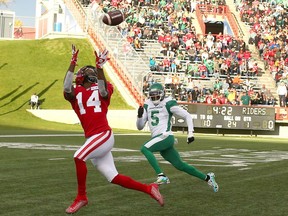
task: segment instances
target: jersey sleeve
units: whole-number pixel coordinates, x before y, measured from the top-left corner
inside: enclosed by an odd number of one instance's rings
[[[170,113],[171,111],[172,113],[185,119],[186,123],[188,127],[188,131],[189,133],[193,133],[194,129],[194,126],[192,117],[190,113],[177,105],[176,106],[172,106],[170,109]]]
[[[110,97],[111,97],[114,91],[114,86],[109,82],[107,82],[107,89],[109,96]]]
[[[167,102],[166,103],[166,107],[169,108],[173,107],[174,106],[178,106],[178,104],[176,100],[170,97],[169,97]]]

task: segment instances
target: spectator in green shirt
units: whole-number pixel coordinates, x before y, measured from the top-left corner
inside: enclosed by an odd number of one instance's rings
[[[251,105],[251,97],[249,96],[247,91],[245,91],[245,93],[241,96],[240,101],[241,99],[241,105]]]
[[[214,90],[220,91],[222,88],[222,82],[218,80],[220,79],[216,79],[213,86],[214,88]]]
[[[212,75],[214,72],[214,63],[212,59],[207,59],[209,60],[205,60],[204,63],[207,68],[209,75]]]
[[[200,71],[199,73],[198,63],[194,64],[193,64],[192,68],[194,78],[195,77],[200,77]]]

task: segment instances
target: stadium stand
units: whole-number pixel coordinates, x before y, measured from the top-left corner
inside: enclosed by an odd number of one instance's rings
[[[241,104],[240,98],[244,91],[248,91],[254,104],[273,105],[277,104],[277,98],[275,94],[275,87],[263,82],[267,77],[266,69],[270,76],[274,78],[276,82],[283,81],[287,82],[287,6],[277,4],[273,1],[248,1],[244,0],[232,1],[212,1],[208,0],[198,1],[138,1],[115,1],[110,2],[104,1],[97,6],[105,11],[119,8],[129,15],[124,23],[118,26],[120,38],[124,45],[123,50],[125,57],[118,56],[117,60],[124,61],[126,65],[135,61],[134,57],[140,58],[147,68],[145,73],[142,72],[141,88],[145,94],[150,84],[156,81],[165,84],[168,93],[178,100],[189,101],[190,96],[194,94],[194,102],[219,103],[218,97],[229,96],[231,90],[236,92],[235,101],[221,100],[229,104]],[[201,19],[207,17],[211,13],[217,16],[231,11],[237,11],[239,21],[234,22],[234,30],[244,23],[246,28],[243,32],[249,32],[249,40],[245,40],[242,32],[233,35],[222,33],[217,34],[203,33],[201,25],[196,19],[196,14],[200,10]],[[239,84],[233,83],[233,79],[240,76]],[[87,3],[80,2],[83,6],[87,8]],[[119,43],[119,38],[116,38],[114,44]],[[138,64],[135,68],[145,67]],[[206,95],[213,95],[212,100]],[[262,62],[265,63],[262,69]],[[232,83],[228,82],[232,78]],[[262,89],[263,84],[266,89]],[[196,98],[194,93],[198,94]],[[200,18],[198,13],[197,18]]]

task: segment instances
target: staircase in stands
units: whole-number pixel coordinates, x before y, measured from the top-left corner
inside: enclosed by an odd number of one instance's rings
[[[259,56],[258,50],[256,49],[254,45],[252,45],[248,44],[249,37],[250,35],[249,30],[250,26],[248,26],[243,22],[241,20],[239,11],[236,11],[236,6],[234,2],[234,0],[226,0],[226,3],[229,7],[232,13],[236,15],[235,16],[237,19],[238,23],[244,34],[243,36],[249,47],[249,49],[252,53],[252,57],[257,60],[258,65],[261,69],[261,71],[258,77],[258,84],[260,85],[265,84],[266,88],[270,90],[274,97],[274,98],[278,98],[278,96],[276,92],[277,91],[276,88],[275,81],[269,71],[265,70],[264,63]]]

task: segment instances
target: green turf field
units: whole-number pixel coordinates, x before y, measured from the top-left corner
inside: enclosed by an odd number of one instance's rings
[[[190,145],[185,143],[186,136],[181,133],[176,133],[180,143],[176,146],[185,161],[194,165],[205,173],[211,171],[215,172],[217,181],[220,187],[219,192],[215,193],[202,181],[176,170],[159,157],[161,165],[170,179],[171,183],[160,187],[165,200],[165,206],[161,207],[152,199],[148,195],[122,188],[109,183],[88,163],[88,176],[87,189],[89,201],[88,206],[80,210],[76,215],[82,215],[133,216],[137,215],[146,216],[170,215],[177,216],[216,216],[283,216],[287,215],[287,185],[288,171],[287,167],[288,151],[287,140],[279,139],[231,136],[218,136],[196,134],[196,141]],[[65,208],[74,200],[76,193],[76,181],[73,158],[74,151],[85,141],[80,134],[65,136],[26,136],[32,134],[45,135],[39,132],[27,131],[19,136],[13,135],[0,137],[0,188],[1,193],[0,216],[13,216],[17,215],[30,216],[52,216],[65,215]],[[141,144],[150,136],[146,133],[139,134],[125,134],[121,132],[115,131],[115,137],[116,141],[114,155],[119,172],[130,176],[145,183],[152,183],[156,177],[148,163],[138,150]]]

